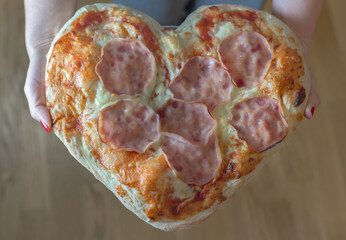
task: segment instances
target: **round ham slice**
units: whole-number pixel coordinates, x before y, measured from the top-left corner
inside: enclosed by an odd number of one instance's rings
[[[158,122],[158,115],[149,107],[143,103],[137,100],[119,100],[119,101],[101,111],[98,120],[98,132],[101,139],[104,143],[116,150],[134,151],[139,153],[143,153],[151,143],[159,139]]]
[[[218,48],[218,52],[220,60],[223,65],[229,72],[236,86],[239,87],[251,88],[257,85],[262,81],[266,74],[270,65],[270,63],[273,57],[273,53],[269,44],[265,38],[259,33],[251,31],[241,31],[228,37],[221,42]]]
[[[229,100],[231,91],[233,86],[230,75],[222,66],[219,62],[212,58],[196,56],[191,58],[184,64],[182,69],[178,75],[173,80],[169,88],[176,98],[191,102],[200,102],[206,104],[211,109],[221,102]]]
[[[146,88],[153,78],[154,78],[156,65],[155,64],[155,59],[153,55],[145,45],[139,41],[127,39],[113,39],[106,44],[102,49],[101,59],[97,64],[95,70],[107,91],[120,95],[125,95],[134,96],[143,93]]]
[[[216,144],[216,138],[214,134],[212,134],[209,139],[207,145],[203,147],[199,147],[191,144],[187,142],[183,142],[173,138],[166,136],[163,138],[162,147],[164,154],[169,165],[175,172],[182,181],[188,184],[192,184],[201,185],[205,184],[211,180],[215,175],[217,169],[221,163],[221,159],[217,153]]]
[[[160,117],[160,132],[175,138],[183,138],[179,140],[185,140],[195,145],[203,146],[206,145],[210,136],[213,132],[216,126],[216,121],[211,117],[209,113],[206,105],[199,103],[186,103],[182,101],[174,99],[171,99],[166,102],[166,104],[157,111]]]
[[[288,126],[286,121],[280,111],[277,101],[269,97],[256,97],[243,100],[235,105],[232,111],[232,119],[230,123],[237,131],[240,138],[245,141],[251,149],[257,152],[261,152],[271,147],[284,139],[287,134]]]

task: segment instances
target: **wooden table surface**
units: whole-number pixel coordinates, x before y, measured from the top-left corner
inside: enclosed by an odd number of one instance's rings
[[[155,229],[142,221],[123,207],[115,197],[85,169],[74,160],[63,145],[54,135],[45,133],[40,124],[31,119],[23,91],[23,87],[28,63],[24,42],[24,13],[22,0],[0,0],[0,172],[0,240],[20,239],[31,240],[50,239],[120,239],[124,240],[137,239],[186,239],[197,240],[238,239],[281,240],[288,239],[339,240],[346,239],[346,60],[346,1],[336,0],[327,0],[324,5],[310,53],[311,63],[317,77],[321,103],[312,120],[303,122],[297,131],[294,139],[279,153],[235,196],[233,200],[202,223],[188,230],[166,233]]]

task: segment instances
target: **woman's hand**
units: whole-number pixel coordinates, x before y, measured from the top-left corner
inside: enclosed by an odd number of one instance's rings
[[[295,32],[299,39],[305,50],[306,56],[309,51],[314,32],[315,26],[319,16],[322,6],[323,0],[273,0],[272,13],[286,24]],[[311,119],[314,113],[315,109],[319,106],[320,102],[319,96],[317,91],[316,80],[315,76],[312,70],[311,71],[310,63],[308,62],[311,79],[311,84],[310,93],[307,105],[304,114],[306,118]]]
[[[49,112],[46,106],[45,91],[45,72],[46,58],[45,56],[49,48],[45,47],[44,48],[33,50],[30,56],[30,63],[28,68],[24,90],[28,103],[31,115],[34,119],[40,122],[47,132],[51,132],[51,117]]]
[[[77,0],[25,0],[25,10],[26,24],[25,31],[27,52],[30,60],[25,83],[24,90],[28,102],[31,115],[34,119],[40,122],[47,132],[51,132],[51,117],[46,106],[45,91],[45,75],[46,55],[53,38],[62,26],[74,13],[76,6]]]
[[[309,64],[310,78],[311,82],[310,93],[307,105],[304,114],[306,118],[311,119],[313,116],[315,109],[315,108],[319,107],[320,103],[320,99],[318,93],[317,87],[316,80],[314,73],[311,69],[310,62]]]

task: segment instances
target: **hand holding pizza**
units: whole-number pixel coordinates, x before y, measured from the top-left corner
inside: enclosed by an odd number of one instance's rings
[[[48,132],[50,132],[51,123],[51,119],[50,115],[46,106],[45,95],[45,88],[44,77],[46,61],[45,60],[45,55],[48,51],[47,46],[41,49],[33,50],[29,57],[30,59],[30,63],[28,68],[24,91],[27,98],[31,115],[35,120],[40,121],[42,125],[46,130]]]
[[[323,0],[311,0],[307,1],[293,0],[273,0],[273,4],[272,13],[286,24],[295,32],[301,43],[305,49],[305,53],[307,54],[310,48],[314,32],[315,26],[321,10]],[[320,104],[320,100],[318,95],[315,76],[309,65],[311,81],[310,95],[307,106],[305,112],[305,118],[311,119],[313,115],[314,111]]]
[[[26,46],[30,61],[27,73],[24,91],[27,98],[31,115],[34,119],[40,122],[47,132],[51,132],[51,117],[46,106],[45,93],[45,84],[44,80],[46,61],[46,55],[53,39],[62,26],[73,14],[75,10],[77,1],[63,0],[25,0],[26,24],[25,34],[26,38]]]

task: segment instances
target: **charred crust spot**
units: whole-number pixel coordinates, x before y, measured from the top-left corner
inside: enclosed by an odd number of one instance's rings
[[[177,215],[179,211],[178,206],[174,206],[172,209],[172,213],[173,215]]]
[[[306,91],[304,87],[301,87],[299,91],[297,93],[295,98],[294,105],[296,107],[303,103],[305,99],[306,95]]]
[[[234,167],[233,165],[235,164],[232,162],[231,161],[227,167],[227,171],[232,171]]]
[[[241,174],[239,172],[236,176],[237,179],[238,177],[238,180],[241,176]]]
[[[254,158],[249,158],[248,161],[250,163],[254,161]]]

